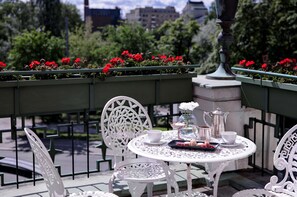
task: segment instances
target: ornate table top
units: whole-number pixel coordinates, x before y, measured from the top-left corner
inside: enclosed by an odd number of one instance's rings
[[[196,163],[205,163],[220,162],[240,159],[245,158],[252,154],[256,151],[256,145],[250,140],[241,136],[237,136],[236,144],[237,142],[239,146],[231,147],[226,147],[220,146],[213,152],[179,149],[174,149],[170,147],[166,143],[162,145],[149,145],[143,142],[147,139],[147,135],[143,135],[133,139],[129,142],[128,147],[134,153],[144,157],[165,161],[175,162]],[[177,130],[171,131],[164,131],[162,134],[162,140],[168,142],[172,140],[177,139]]]

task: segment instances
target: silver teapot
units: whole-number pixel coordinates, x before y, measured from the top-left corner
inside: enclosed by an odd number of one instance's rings
[[[221,132],[224,132],[225,130],[225,126],[227,117],[229,113],[230,112],[224,112],[219,108],[217,108],[217,109],[211,112],[204,112],[203,115],[203,119],[205,123],[208,127],[212,127],[213,129],[213,137],[218,138],[222,137],[221,136]],[[210,117],[212,123],[210,125],[206,120],[206,116]]]

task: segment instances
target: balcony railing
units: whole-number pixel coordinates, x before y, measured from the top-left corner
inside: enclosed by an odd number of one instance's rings
[[[2,95],[8,96],[7,92],[11,93],[11,98],[0,98],[0,117],[5,118],[10,118],[6,129],[0,129],[0,146],[5,147],[9,144],[8,150],[0,149],[0,163],[1,167],[0,176],[1,186],[14,185],[18,188],[20,184],[31,182],[35,185],[35,182],[41,180],[38,174],[38,169],[28,143],[22,132],[25,126],[37,131],[42,131],[42,137],[43,141],[48,148],[51,156],[56,166],[62,177],[67,176],[71,176],[73,180],[78,174],[86,174],[88,178],[90,174],[112,168],[112,163],[111,156],[106,156],[106,147],[99,137],[94,140],[90,139],[100,135],[99,122],[100,112],[105,102],[108,98],[103,96],[110,95],[108,96],[117,95],[118,90],[122,93],[123,87],[132,89],[125,92],[127,96],[139,96],[138,100],[147,108],[153,122],[157,127],[158,119],[162,118],[165,121],[163,126],[168,127],[168,122],[171,117],[177,114],[173,113],[173,104],[192,100],[192,78],[196,74],[177,74],[177,83],[174,76],[164,74],[165,70],[184,69],[191,70],[198,65],[190,65],[180,67],[174,66],[167,66],[115,68],[111,68],[110,71],[124,72],[138,71],[140,78],[133,78],[134,75],[130,77],[126,85],[119,87],[122,89],[113,89],[111,85],[117,82],[108,78],[104,81],[95,78],[81,79],[82,83],[75,80],[57,80],[53,79],[47,80],[27,80],[32,75],[65,74],[69,74],[75,78],[86,73],[100,73],[103,69],[82,69],[43,71],[26,71],[0,72],[0,76],[21,76],[26,79],[22,80],[10,81],[0,82],[0,92],[4,91]],[[35,117],[57,115],[68,114],[68,117],[73,116],[77,116],[74,118],[67,118],[65,122],[56,124],[55,126],[37,123]],[[154,112],[154,105],[160,105],[169,104],[169,114],[157,116]],[[45,95],[29,95],[42,90],[48,91],[53,91]],[[68,81],[66,90],[56,91],[63,85],[61,81]],[[101,87],[107,83],[107,89],[101,90],[98,94],[95,84]],[[140,76],[142,72],[145,73],[149,70],[153,70],[157,72],[152,75],[146,75]],[[119,76],[120,79],[119,84],[123,85],[126,81],[123,76]],[[147,99],[145,91],[151,91],[152,97]],[[83,89],[73,90],[73,95],[71,95],[71,88],[76,88],[76,86]],[[76,99],[81,91],[84,93],[82,98]],[[144,78],[146,87],[139,85]],[[143,91],[134,87],[144,87]],[[167,93],[168,89],[172,89],[172,93]],[[68,99],[67,100],[59,104],[60,100]],[[180,91],[179,95],[173,91]],[[77,139],[77,135],[80,135],[80,139]],[[50,81],[55,83],[50,85]],[[11,102],[6,105],[5,102]],[[67,108],[63,107],[71,106]]]

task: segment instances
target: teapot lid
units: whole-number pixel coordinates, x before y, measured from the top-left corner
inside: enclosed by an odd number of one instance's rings
[[[221,115],[225,113],[218,107],[216,110],[212,111],[212,114],[219,115]]]

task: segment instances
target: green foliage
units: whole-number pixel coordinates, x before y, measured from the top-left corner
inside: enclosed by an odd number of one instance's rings
[[[292,57],[297,57],[297,12],[296,13],[297,7],[297,2],[294,0],[286,1],[288,0],[274,0],[273,2],[269,2],[271,6],[269,11],[271,16],[269,25],[271,26],[268,39],[269,49],[269,58],[271,59],[275,57],[273,60],[277,60],[281,58]]]
[[[74,31],[79,27],[81,27],[83,24],[83,22],[80,16],[79,11],[76,6],[72,4],[67,3],[65,4],[61,4],[61,24],[60,28],[61,30],[65,29],[65,17],[67,17],[68,21],[68,25],[69,31],[73,32]]]
[[[172,54],[178,56],[184,55],[186,61],[190,61],[190,51],[192,46],[193,48],[193,38],[199,31],[199,27],[198,23],[194,20],[192,20],[187,23],[184,22],[182,18],[180,18],[175,21],[167,21],[162,25],[158,31],[161,35],[160,40],[158,43],[159,48],[162,53]]]
[[[23,66],[30,63],[31,61],[36,60],[45,59],[51,61],[57,61],[63,56],[65,49],[65,45],[64,40],[53,36],[48,32],[41,32],[33,30],[29,32],[25,32],[20,35],[15,37],[12,43],[13,47],[9,54],[10,65],[16,69],[21,70],[25,67]]]
[[[70,55],[73,57],[80,57],[85,60],[86,60],[88,64],[93,65],[103,65],[104,59],[108,59],[112,57],[117,56],[119,52],[116,50],[118,50],[115,44],[107,42],[102,40],[102,36],[100,32],[96,32],[92,33],[91,30],[92,25],[91,24],[87,24],[84,29],[83,27],[77,28],[74,32],[70,33],[69,41],[70,47]]]
[[[36,1],[40,11],[38,15],[41,27],[45,27],[45,31],[48,31],[52,33],[52,35],[57,36],[61,36],[61,25],[62,21],[61,14],[61,5],[60,0],[38,0]]]
[[[276,61],[282,58],[289,57],[297,57],[297,14],[297,5],[296,1],[276,0],[265,0],[261,3],[254,4],[249,0],[244,0],[240,2],[238,11],[236,17],[236,21],[233,27],[233,33],[235,40],[231,50],[233,51],[232,62],[233,64],[238,63],[239,60],[244,59],[253,60],[260,63],[263,62],[262,58],[266,55],[268,55],[270,61]]]
[[[124,23],[119,26],[115,27],[111,26],[108,26],[104,31],[104,37],[108,42],[113,43],[116,47],[116,49],[114,49],[116,54],[120,54],[122,51],[127,50],[131,52],[132,53],[137,53],[150,51],[153,52],[155,51],[154,42],[154,37],[151,32],[148,31],[138,24],[134,24]]]
[[[6,61],[7,55],[11,47],[11,41],[13,37],[19,34],[23,31],[27,30],[31,30],[36,28],[37,19],[35,16],[35,8],[29,3],[25,3],[21,1],[5,1],[2,3],[0,3],[0,58],[2,61]]]
[[[200,28],[200,32],[195,36],[193,40],[195,44],[192,48],[190,53],[191,61],[196,63],[195,64],[200,64],[200,68],[196,70],[199,74],[203,74],[215,71],[217,65],[219,61],[218,59],[219,49],[217,41],[217,39],[218,33],[222,30],[217,26],[216,21],[217,20],[212,19],[214,20],[208,20],[208,22]]]

